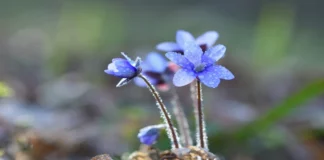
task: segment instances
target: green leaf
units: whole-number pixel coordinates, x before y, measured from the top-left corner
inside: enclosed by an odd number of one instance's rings
[[[301,107],[303,103],[304,104],[311,99],[324,93],[324,79],[312,83],[306,86],[306,87],[295,93],[289,97],[281,103],[275,107],[274,107],[264,115],[254,121],[250,124],[244,127],[238,131],[234,133],[233,137],[237,140],[242,141],[246,140],[254,135],[259,132],[263,131],[280,120],[281,119],[286,116],[299,107]]]

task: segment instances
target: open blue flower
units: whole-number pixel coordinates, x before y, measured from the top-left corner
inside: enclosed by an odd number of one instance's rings
[[[121,53],[125,58],[126,59],[120,58],[114,58],[105,71],[105,73],[121,78],[122,78],[120,82],[117,85],[117,87],[121,87],[121,86],[125,85],[138,75],[141,73],[141,68],[140,66],[141,60],[138,56],[135,61],[131,60],[125,53],[121,52]]]
[[[172,75],[174,72],[170,70],[169,66],[169,62],[160,54],[155,52],[150,52],[147,56],[145,60],[141,63],[142,73],[142,74],[146,76],[152,84],[156,86],[160,90],[166,90],[169,88],[168,85],[168,81],[171,81]],[[146,87],[146,83],[140,78],[135,78],[134,80],[135,84],[142,87]]]
[[[157,49],[162,51],[171,52],[171,51],[174,52],[183,53],[185,44],[186,42],[190,42],[190,41],[194,42],[204,51],[213,46],[214,42],[215,43],[219,36],[217,32],[215,31],[208,31],[201,35],[199,37],[195,39],[189,32],[182,30],[178,30],[176,34],[176,42],[163,42],[157,45]]]
[[[165,124],[160,124],[158,125],[154,125],[145,127],[141,129],[140,130],[137,136],[142,144],[151,145],[153,145],[156,141],[160,134],[160,130],[165,128],[166,127]]]
[[[170,52],[166,53],[166,57],[181,67],[181,69],[177,71],[174,76],[173,81],[174,85],[180,87],[188,84],[192,82],[196,78],[200,80],[204,84],[209,87],[216,88],[220,82],[220,79],[230,80],[234,78],[234,76],[229,70],[222,66],[215,63],[224,56],[226,50],[225,46],[221,45],[217,45],[209,49],[204,53],[200,47],[194,43],[190,42],[184,44],[184,55],[179,54],[175,52]]]

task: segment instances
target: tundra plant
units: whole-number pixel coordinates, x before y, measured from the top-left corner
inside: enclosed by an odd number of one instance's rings
[[[219,159],[215,155],[208,150],[208,138],[205,125],[202,98],[202,84],[208,87],[215,88],[220,84],[221,79],[226,80],[231,80],[235,76],[226,68],[216,63],[225,55],[226,47],[220,44],[213,46],[219,36],[217,32],[213,31],[208,31],[195,39],[188,31],[180,30],[176,34],[176,42],[165,42],[158,44],[156,49],[167,52],[165,56],[171,61],[169,62],[161,55],[155,52],[150,52],[143,62],[138,56],[134,61],[122,52],[124,58],[114,58],[105,71],[107,74],[122,78],[116,87],[120,87],[126,85],[133,79],[138,86],[145,86],[149,89],[156,101],[157,106],[164,123],[162,124],[148,126],[141,129],[138,135],[139,140],[142,145],[140,150],[134,152],[125,158],[130,160],[143,159],[147,160],[168,159],[179,159],[188,160],[192,159],[215,160]],[[181,87],[190,84],[196,88],[191,90],[194,106],[194,112],[196,120],[196,136],[195,145],[193,145],[188,125],[188,122],[175,92],[170,86],[172,82],[177,87]],[[173,111],[180,133],[180,137],[177,129],[173,123],[170,113],[159,95],[158,91],[170,91],[174,98],[172,99]],[[161,129],[165,129],[171,144],[170,150],[164,151],[160,151],[152,146],[158,140],[159,134]],[[107,155],[101,155],[93,158],[93,160],[105,160],[112,159]]]

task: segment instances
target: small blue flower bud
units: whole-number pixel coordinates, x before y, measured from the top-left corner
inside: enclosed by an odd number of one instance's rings
[[[159,136],[160,132],[160,130],[165,128],[166,126],[163,124],[159,124],[161,125],[154,125],[145,127],[141,129],[140,130],[137,136],[142,144],[151,145],[153,145],[156,141]]]
[[[117,85],[117,87],[121,87],[121,86],[125,85],[141,73],[141,68],[140,66],[141,60],[138,56],[135,61],[131,60],[126,54],[122,52],[122,54],[125,58],[126,59],[118,58],[114,58],[105,71],[105,73],[121,78],[123,78]]]

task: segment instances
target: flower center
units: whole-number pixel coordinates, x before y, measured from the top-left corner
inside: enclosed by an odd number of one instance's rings
[[[206,66],[205,64],[199,64],[201,65],[195,66],[194,70],[197,72],[200,72],[204,70]]]

